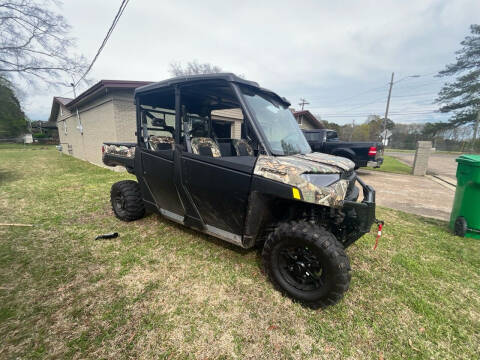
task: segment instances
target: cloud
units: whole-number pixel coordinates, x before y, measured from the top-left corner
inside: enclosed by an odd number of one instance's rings
[[[301,96],[310,101],[312,111],[327,114],[337,114],[351,108],[361,114],[373,111],[381,114],[386,98],[386,85],[393,70],[398,75],[397,79],[412,74],[426,74],[438,71],[454,59],[454,52],[469,30],[468,25],[478,20],[476,14],[480,13],[480,3],[476,0],[438,1],[417,0],[413,1],[246,1],[239,2],[217,1],[131,1],[110,40],[90,74],[93,79],[161,80],[169,77],[168,66],[171,61],[191,61],[210,62],[228,71],[239,73],[285,96],[295,104]],[[101,1],[82,0],[65,2],[62,12],[72,26],[72,35],[77,37],[79,51],[92,59],[118,7],[118,1]],[[421,104],[418,96],[407,97],[409,93],[430,93],[433,99],[442,84],[431,77],[406,80],[394,88],[394,94],[406,96],[402,98],[392,98],[392,110],[409,106],[413,109],[430,109],[432,104]],[[70,89],[59,89],[58,91],[34,92],[24,108],[32,119],[47,119],[50,109],[52,96],[65,93]],[[353,118],[338,117],[338,122],[350,122]],[[352,97],[373,88],[381,88],[375,91]],[[412,86],[432,82],[418,89]],[[416,116],[421,121],[428,117]],[[406,118],[398,115],[399,122]]]

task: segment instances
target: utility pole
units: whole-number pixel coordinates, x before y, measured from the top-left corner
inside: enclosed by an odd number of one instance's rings
[[[300,97],[300,101],[299,105],[300,105],[303,112],[304,108],[304,105],[308,105],[310,103],[305,100],[307,99],[301,98]]]
[[[391,78],[388,95],[385,114],[384,120],[384,124],[383,128],[384,136],[383,142],[384,146],[386,146],[387,140],[386,125],[387,127],[387,119],[389,110],[391,95],[393,84],[394,76],[394,72],[392,72]]]
[[[349,141],[350,143],[352,140],[353,134],[355,126],[355,121],[353,118],[352,123],[352,130],[350,134]]]

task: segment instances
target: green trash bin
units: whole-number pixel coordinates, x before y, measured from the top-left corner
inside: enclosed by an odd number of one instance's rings
[[[456,235],[480,239],[480,155],[469,155],[465,154],[457,158],[456,161],[458,163],[456,175],[457,179],[457,186],[452,210],[450,220],[450,227]]]

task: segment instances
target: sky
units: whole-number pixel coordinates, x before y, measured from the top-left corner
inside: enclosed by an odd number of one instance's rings
[[[92,83],[104,79],[141,80],[158,81],[171,77],[168,64],[195,60],[220,66],[225,71],[237,73],[287,98],[297,110],[302,97],[310,103],[304,107],[325,120],[341,123],[363,123],[370,114],[384,115],[390,77],[395,72],[389,118],[398,123],[407,123],[448,120],[448,116],[434,111],[439,108],[434,102],[437,93],[446,79],[434,76],[455,58],[455,51],[460,48],[460,43],[469,32],[469,25],[477,22],[480,11],[480,0],[450,0],[316,1],[248,1],[188,1],[130,0],[112,36],[88,76]],[[92,60],[120,5],[120,0],[66,0],[58,11],[64,16],[72,27],[71,34],[76,39],[77,51]],[[53,96],[73,97],[69,88],[37,88],[26,92],[30,94],[24,101],[24,110],[31,120],[48,120]],[[77,94],[85,90],[84,86],[77,90]]]

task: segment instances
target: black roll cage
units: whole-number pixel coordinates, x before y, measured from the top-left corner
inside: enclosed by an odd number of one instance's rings
[[[190,85],[193,83],[199,84],[203,81],[211,83],[212,79],[227,83],[234,93],[244,115],[245,135],[248,136],[248,126],[246,126],[246,121],[250,125],[256,138],[265,151],[266,155],[272,155],[272,150],[261,127],[258,123],[254,115],[252,110],[245,100],[240,87],[244,86],[257,93],[273,97],[280,102],[287,106],[291,104],[286,99],[281,97],[269,90],[261,88],[255,83],[241,79],[232,74],[210,74],[208,75],[187,77],[183,78],[176,78],[145,86],[140,88],[135,91],[135,99],[137,118],[137,142],[140,144],[142,140],[142,117],[141,98],[146,95],[150,95],[154,94],[162,89],[169,88],[174,90],[175,106],[175,126],[174,137],[176,146],[180,144],[181,134],[181,125],[183,113],[181,99],[182,87]],[[209,133],[212,128],[212,123],[211,115],[208,115],[209,123]],[[156,110],[149,110],[149,112],[163,112]]]

